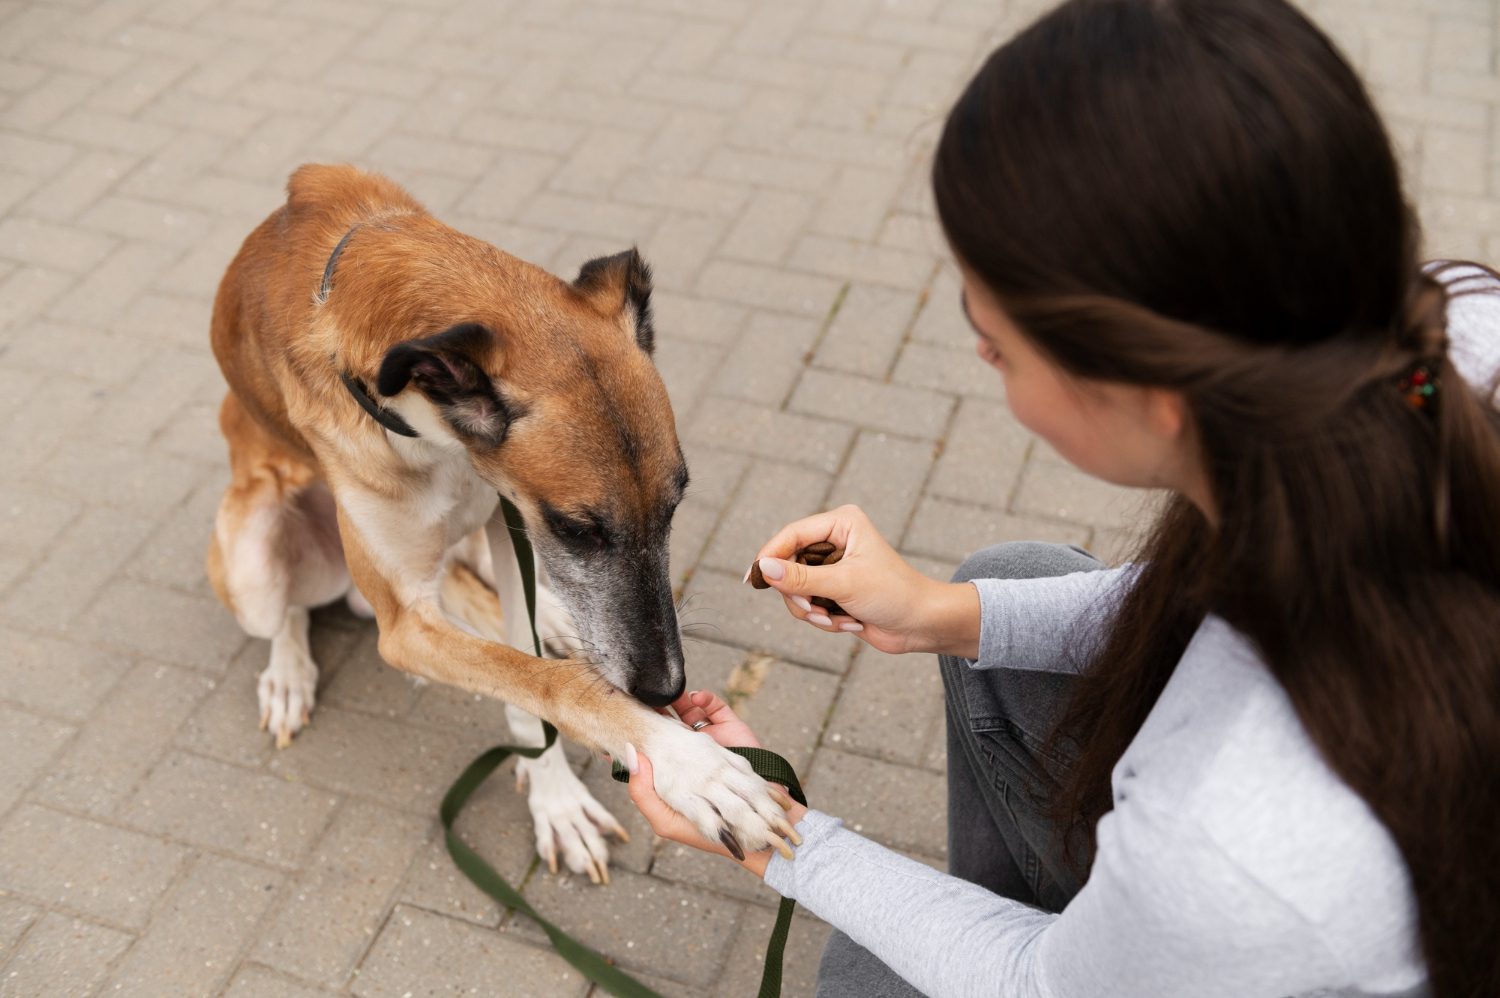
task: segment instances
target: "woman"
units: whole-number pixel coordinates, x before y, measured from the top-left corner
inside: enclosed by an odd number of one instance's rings
[[[1119,485],[1166,488],[1172,496],[1134,566],[1110,571],[1075,549],[1012,544],[971,557],[953,585],[926,581],[905,564],[858,511],[848,507],[789,524],[759,552],[760,566],[795,616],[824,631],[852,630],[883,652],[939,652],[948,696],[951,878],[878,847],[817,812],[797,809],[797,858],[749,856],[743,864],[835,926],[819,979],[825,995],[1102,995],[1500,994],[1500,416],[1494,406],[1500,342],[1500,281],[1477,267],[1419,268],[1417,227],[1403,200],[1390,143],[1361,84],[1323,34],[1281,0],[1070,0],[992,55],[950,113],[932,174],[938,212],[959,267],[980,356],[1000,371],[1014,415],[1082,470]],[[654,798],[649,759],[634,760],[632,796],[660,834],[718,853]],[[726,744],[754,740],[719,700],[693,693],[678,711]],[[837,564],[809,569],[788,559],[821,539],[844,550]],[[850,616],[828,617],[806,598],[832,597]]]

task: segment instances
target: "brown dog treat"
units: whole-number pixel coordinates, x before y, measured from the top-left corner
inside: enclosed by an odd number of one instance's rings
[[[810,597],[809,602],[813,605],[824,609],[831,615],[841,615],[852,616],[835,601],[831,599],[823,597]]]
[[[829,541],[820,541],[809,545],[796,553],[795,560],[810,567],[816,567],[834,564],[842,558],[842,551]],[[825,610],[831,615],[835,614],[850,616],[836,601],[828,598],[815,596],[808,599],[811,604]],[[757,589],[772,588],[764,578],[757,560],[751,567],[749,573],[750,584]]]

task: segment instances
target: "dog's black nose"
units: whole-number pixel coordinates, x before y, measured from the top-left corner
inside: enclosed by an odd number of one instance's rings
[[[631,695],[651,707],[661,707],[669,705],[680,697],[685,687],[685,676],[680,678],[672,689],[664,691],[647,684],[640,684],[633,686],[630,690]]]

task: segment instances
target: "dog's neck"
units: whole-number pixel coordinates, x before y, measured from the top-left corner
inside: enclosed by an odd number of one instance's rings
[[[378,423],[388,430],[399,435],[414,438],[419,437],[418,432],[401,416],[376,402],[363,382],[346,371],[340,371],[340,379],[357,403]],[[325,266],[319,290],[315,298],[318,305],[325,305],[331,292],[333,278],[338,260],[352,236],[365,224],[358,221],[344,234],[335,246]]]

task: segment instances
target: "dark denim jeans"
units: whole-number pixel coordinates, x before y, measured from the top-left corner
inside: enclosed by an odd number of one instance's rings
[[[961,659],[940,657],[947,707],[949,872],[999,894],[1048,911],[1060,911],[1081,887],[1081,878],[1064,859],[1046,808],[1058,776],[1066,773],[1072,759],[1050,751],[1046,741],[1069,697],[1074,677],[1070,674],[996,668],[975,671]],[[825,949],[818,975],[817,998],[913,998],[918,992],[866,950],[835,929]],[[963,562],[954,581],[988,578],[1039,578],[1100,569],[1104,565],[1079,548],[1023,541],[984,549]]]

